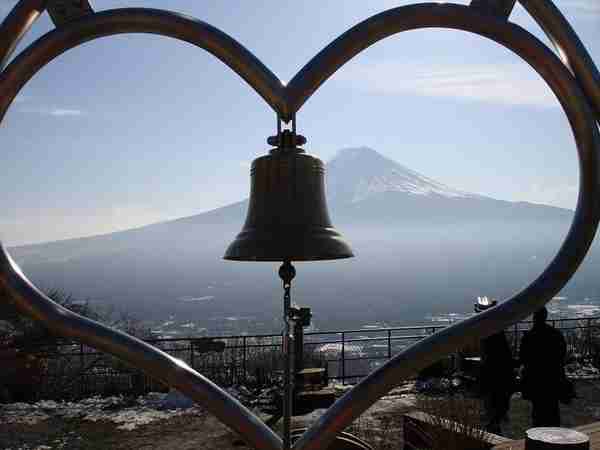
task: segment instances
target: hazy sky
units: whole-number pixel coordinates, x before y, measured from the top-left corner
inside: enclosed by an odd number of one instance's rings
[[[10,245],[103,233],[197,213],[241,199],[248,195],[250,161],[269,149],[264,139],[275,132],[275,113],[234,73],[201,49],[158,36],[128,35],[100,39],[65,53],[44,69],[27,85],[9,111],[1,127],[3,143],[0,164],[4,171],[0,183],[0,237]],[[574,208],[577,191],[577,159],[571,131],[556,99],[538,75],[509,51],[485,39],[457,31],[429,30],[399,34],[375,45],[347,64],[315,94],[298,115],[298,130],[309,139],[306,149],[327,161],[341,148],[367,145],[417,171],[453,187],[508,200],[524,200]],[[346,29],[375,13],[410,1],[299,1],[95,0],[96,10],[129,6],[147,6],[183,12],[210,23],[236,38],[286,82],[314,55]],[[600,64],[600,2],[596,0],[556,0],[596,61]],[[548,43],[544,35],[518,5],[510,18]],[[46,14],[20,48],[54,27]],[[15,1],[0,0],[0,18],[5,16]]]

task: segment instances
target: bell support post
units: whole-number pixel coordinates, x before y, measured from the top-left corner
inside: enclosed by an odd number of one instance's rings
[[[524,7],[543,28],[557,48],[561,59],[533,35],[497,14],[490,14],[476,6],[429,3],[398,7],[376,15],[348,30],[319,53],[285,86],[251,53],[223,32],[203,22],[166,11],[136,8],[103,11],[76,19],[44,35],[12,60],[0,75],[0,121],[22,87],[47,63],[70,48],[99,37],[122,33],[155,33],[187,41],[209,51],[237,73],[287,122],[333,73],[364,49],[385,38],[404,31],[426,28],[446,28],[471,32],[490,39],[513,51],[541,75],[560,101],[574,134],[579,159],[580,177],[578,202],[571,228],[557,254],[540,276],[527,287],[498,306],[467,320],[452,325],[406,349],[370,375],[333,405],[293,446],[298,450],[314,450],[326,448],[335,436],[378,399],[409,376],[465,343],[465,339],[482,338],[500,330],[527,316],[550,300],[570,279],[585,256],[594,237],[600,218],[600,154],[600,141],[597,122],[600,118],[600,86],[597,68],[568,22],[550,0],[520,0]],[[121,358],[179,389],[207,408],[256,448],[270,450],[282,448],[282,441],[257,418],[217,386],[178,360],[134,338],[65,310],[34,287],[2,247],[0,254],[0,285],[10,296],[18,311],[42,322],[51,329]],[[38,16],[46,2],[33,0],[21,0],[0,26],[0,60],[6,62],[16,46]],[[486,0],[487,5],[508,5],[509,1]]]
[[[510,15],[513,10],[517,0],[471,0],[470,7],[475,8],[485,13],[493,15],[504,20],[508,20]]]
[[[289,260],[285,260],[280,267],[278,272],[281,279],[284,292],[284,309],[283,320],[284,326],[282,338],[282,345],[284,356],[283,389],[282,407],[283,411],[283,450],[289,450],[291,447],[291,419],[293,408],[293,377],[291,347],[291,316],[290,312],[291,308],[291,283],[296,274],[296,270]]]
[[[528,53],[531,54],[530,46],[527,42],[519,43],[518,39],[526,40],[533,39],[540,45],[547,47],[531,34],[522,28],[501,18],[481,11],[479,7],[451,4],[423,3],[394,8],[375,15],[353,27],[334,40],[302,68],[287,85],[286,92],[290,111],[298,111],[326,80],[349,60],[380,40],[404,31],[428,28],[442,28],[466,31],[488,38],[505,47],[509,41],[514,52],[527,61]],[[549,0],[522,0],[523,5],[543,28],[557,48],[563,62],[569,61],[573,71],[586,95],[588,101],[596,111],[600,112],[600,75],[591,57],[565,18],[561,14],[559,20],[554,13],[560,13]],[[600,122],[600,115],[596,115],[596,120]]]
[[[47,0],[47,4],[46,8],[49,15],[56,27],[60,27],[71,21],[80,19],[84,16],[89,15],[94,13],[94,10],[88,0]]]
[[[262,62],[238,42],[217,28],[199,20],[173,12],[147,8],[124,8],[98,12],[67,23],[62,27],[54,29],[38,39],[15,58],[0,75],[0,110],[3,116],[17,91],[21,89],[31,77],[52,60],[68,50],[90,41],[103,37],[120,34],[143,33],[161,35],[187,42],[203,49],[215,56],[247,82],[277,114],[286,115],[286,104],[283,84]],[[7,39],[12,42],[9,36],[0,35],[0,43]]]
[[[568,21],[551,0],[519,0],[522,5],[544,31],[554,46],[560,58],[573,72],[586,96],[596,113],[596,119],[600,124],[600,73],[589,53]]]
[[[46,0],[22,0],[17,4],[5,18],[0,26],[0,71],[4,68],[8,60],[16,48],[18,44],[45,9]]]

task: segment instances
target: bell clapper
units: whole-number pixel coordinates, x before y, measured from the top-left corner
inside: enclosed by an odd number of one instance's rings
[[[289,260],[285,260],[279,269],[279,275],[283,282],[284,294],[284,327],[282,339],[282,343],[284,355],[283,388],[283,450],[289,450],[291,447],[290,434],[293,396],[292,357],[291,333],[292,327],[292,317],[293,312],[291,306],[291,282],[295,276],[296,272],[294,267]]]

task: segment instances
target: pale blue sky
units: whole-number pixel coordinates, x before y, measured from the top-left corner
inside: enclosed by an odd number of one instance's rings
[[[101,39],[67,52],[44,69],[26,86],[1,125],[3,144],[0,165],[5,170],[0,181],[0,237],[10,245],[97,234],[194,214],[247,197],[250,161],[267,150],[266,137],[274,133],[275,114],[248,86],[216,59],[197,48],[165,38],[145,35],[129,35]],[[306,149],[327,161],[342,147],[367,145],[407,166],[453,187],[509,200],[524,200],[574,208],[577,189],[577,161],[572,135],[559,104],[539,76],[514,55],[485,39],[456,31],[430,30],[404,33],[377,44],[347,64],[312,97],[298,115],[298,129],[310,140]],[[254,53],[285,82],[319,50],[351,26],[377,12],[411,1],[299,1],[95,0],[96,10],[129,6],[148,6],[183,12],[209,22],[233,36]],[[600,63],[600,2],[596,0],[556,0],[596,61]],[[510,18],[547,42],[544,35],[518,6]],[[42,17],[21,47],[53,28],[47,16]],[[14,1],[0,0],[0,17],[4,17]]]

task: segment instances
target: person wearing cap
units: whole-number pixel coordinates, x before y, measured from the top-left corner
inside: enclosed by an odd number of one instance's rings
[[[510,408],[510,399],[516,388],[516,380],[514,369],[516,365],[504,331],[501,331],[481,340],[481,368],[479,380],[480,388],[484,401],[484,407],[486,419],[485,430],[491,433],[500,434],[502,421],[508,420],[508,412]],[[497,302],[486,297],[479,297],[474,306],[475,313],[479,313],[496,306]]]
[[[546,323],[548,312],[545,306],[533,314],[533,327],[524,333],[520,345],[519,359],[523,366],[521,388],[523,398],[532,402],[532,417],[533,427],[560,427],[560,416],[559,401],[562,393],[564,381],[564,366],[566,354],[566,342],[560,331]]]

